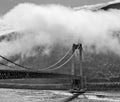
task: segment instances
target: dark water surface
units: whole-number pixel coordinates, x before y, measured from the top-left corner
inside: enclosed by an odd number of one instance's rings
[[[71,94],[67,92],[63,91],[59,91],[43,90],[32,90],[16,89],[5,89],[1,88],[0,91],[0,102],[61,102],[66,98],[71,96]],[[120,102],[120,97],[119,99],[120,93],[120,92],[109,92],[111,93],[105,92],[92,92],[90,93],[86,93],[86,97],[89,99],[85,99],[83,98],[85,97],[81,96],[78,98],[72,101],[73,102]],[[103,96],[103,94],[107,97],[100,96],[102,94]],[[99,95],[99,97],[95,97],[97,96],[95,94]]]

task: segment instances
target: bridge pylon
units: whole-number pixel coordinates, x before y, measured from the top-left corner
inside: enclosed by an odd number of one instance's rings
[[[75,55],[72,60],[72,65],[71,74],[78,77],[72,78],[72,81],[71,90],[76,91],[80,91],[81,89],[85,89],[86,84],[85,86],[86,82],[85,78],[83,74],[82,60],[82,53],[83,47],[82,49],[82,44],[78,43],[79,44],[73,44],[72,49],[72,54],[74,54],[77,49],[79,52],[79,57],[78,55],[79,59],[79,75],[75,75],[77,74],[76,70],[77,71],[75,67]]]

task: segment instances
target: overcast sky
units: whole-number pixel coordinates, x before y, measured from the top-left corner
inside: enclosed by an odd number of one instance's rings
[[[100,3],[112,1],[113,0],[0,0],[0,14],[4,14],[14,7],[15,6],[20,3],[29,2],[31,2],[37,4],[59,4],[72,7],[80,6],[85,5],[95,4]]]

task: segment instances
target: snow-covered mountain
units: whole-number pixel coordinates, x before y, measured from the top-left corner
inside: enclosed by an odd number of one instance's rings
[[[82,10],[80,9],[93,10],[94,11],[104,9],[102,10],[115,9],[120,9],[120,0],[114,0],[116,1],[107,2],[109,3],[104,3],[93,5],[85,5],[81,7],[75,7],[74,10]]]

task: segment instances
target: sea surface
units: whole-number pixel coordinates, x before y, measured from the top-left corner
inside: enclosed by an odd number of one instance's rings
[[[5,89],[1,88],[0,91],[0,102],[62,102],[67,98],[71,96],[73,95],[66,91],[48,90],[36,90],[20,89]],[[85,98],[84,96],[80,96],[71,102],[120,102],[120,92],[88,92],[90,93],[86,93]],[[105,95],[103,96],[100,95]],[[96,96],[97,95],[99,96]]]

